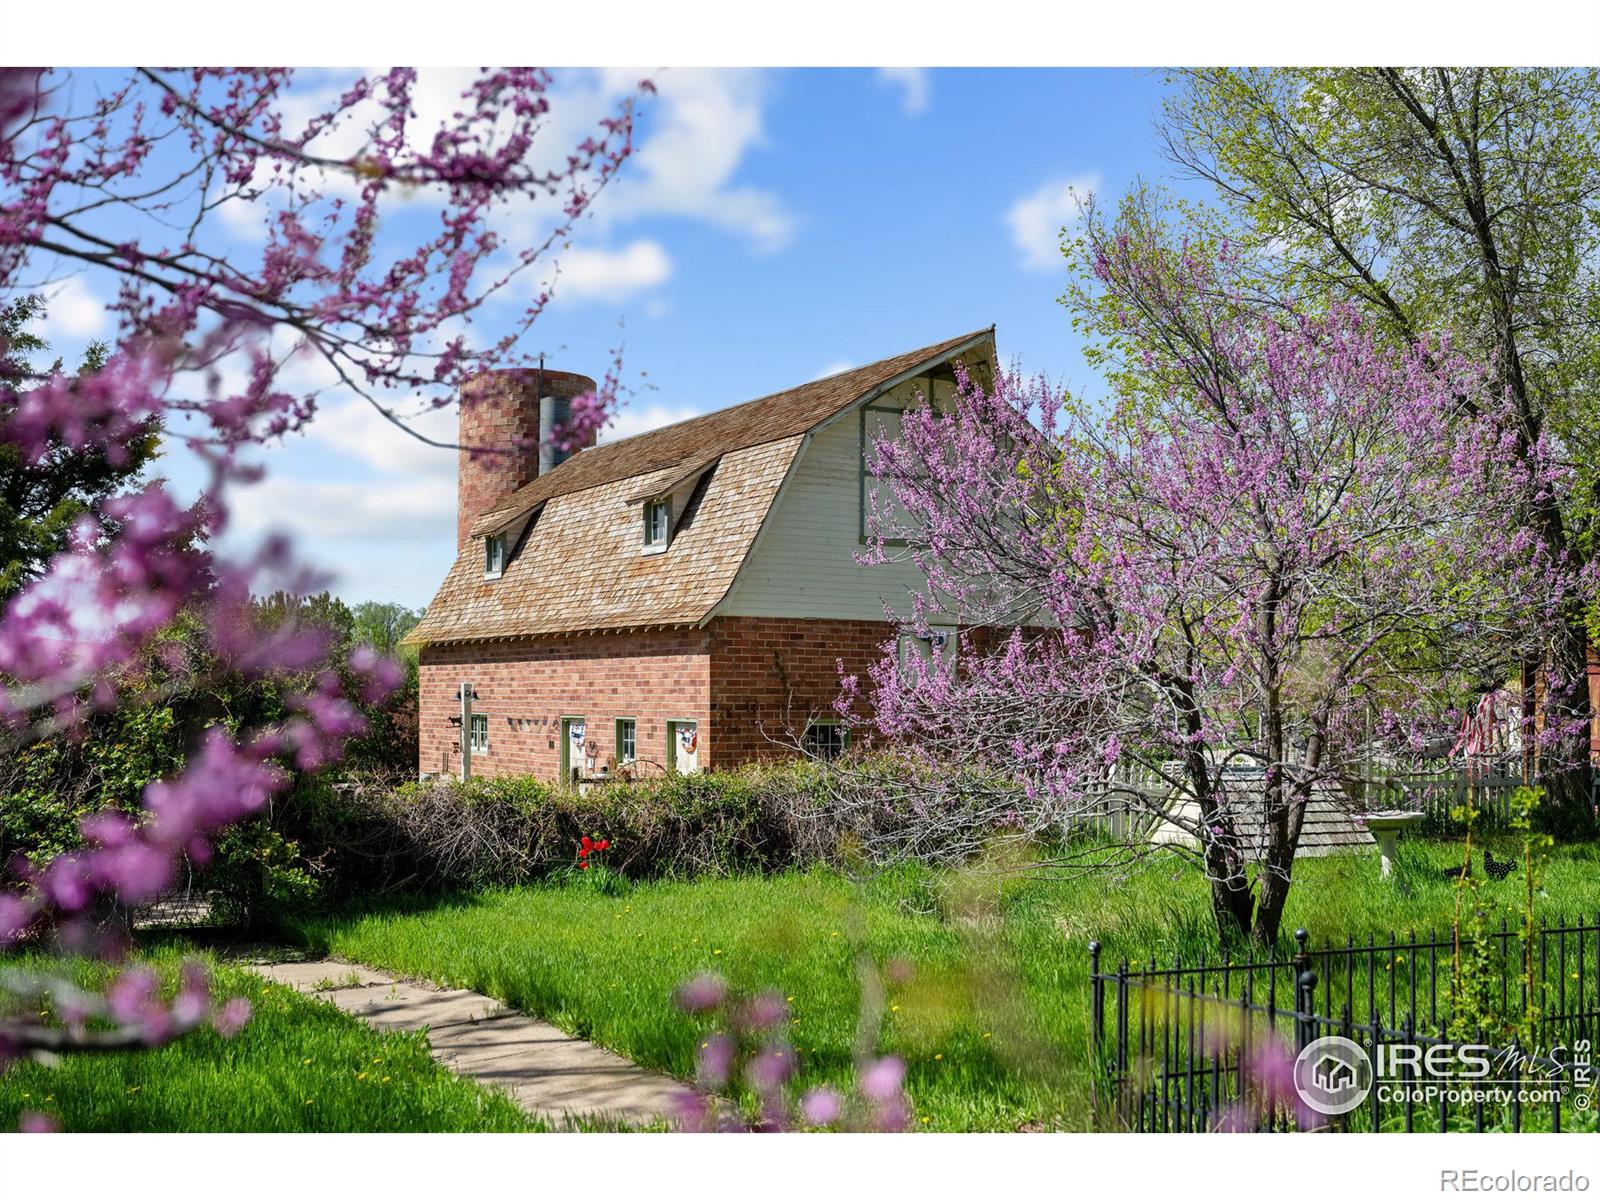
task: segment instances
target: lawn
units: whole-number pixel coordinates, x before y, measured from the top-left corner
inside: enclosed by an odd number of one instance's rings
[[[299,921],[296,932],[311,946],[344,958],[493,995],[655,1068],[688,1078],[706,1026],[676,1011],[670,998],[677,984],[700,971],[715,970],[743,989],[773,988],[790,998],[801,1085],[848,1082],[858,1006],[858,957],[914,963],[913,978],[891,986],[879,1050],[904,1055],[919,1127],[940,1130],[1078,1129],[1087,1126],[1087,942],[1099,939],[1109,961],[1215,950],[1205,889],[1198,874],[1174,861],[1129,875],[1058,880],[1027,872],[1000,883],[993,875],[902,869],[858,884],[827,871],[641,884],[608,893],[580,877],[571,883],[488,893],[446,901],[402,902]],[[1379,884],[1373,857],[1340,857],[1298,862],[1285,931],[1304,926],[1318,942],[1446,929],[1456,896],[1440,871],[1461,859],[1459,843],[1403,843],[1400,887]],[[1543,874],[1537,912],[1552,917],[1600,909],[1600,847],[1558,847]],[[1491,903],[1514,915],[1522,893],[1518,878],[1485,887]]]
[[[226,994],[249,997],[255,1013],[243,1030],[227,1041],[208,1028],[152,1052],[67,1056],[57,1068],[23,1062],[0,1074],[0,1130],[17,1129],[19,1114],[29,1110],[49,1113],[68,1131],[340,1132],[351,1131],[514,1131],[541,1128],[506,1098],[455,1077],[432,1060],[422,1035],[378,1033],[332,1007],[234,968],[214,964],[216,985]],[[150,959],[170,977],[180,961],[180,950],[169,947],[153,952]]]

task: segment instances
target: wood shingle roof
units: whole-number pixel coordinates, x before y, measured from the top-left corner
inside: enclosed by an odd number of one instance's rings
[[[696,624],[707,618],[731,586],[809,430],[894,381],[990,340],[993,330],[981,330],[636,436],[581,451],[473,521],[472,534],[420,623],[406,639],[409,644],[456,642],[639,627]],[[677,489],[702,475],[693,500],[675,527],[666,553],[641,554],[641,500]],[[526,527],[500,578],[483,578],[481,535]]]

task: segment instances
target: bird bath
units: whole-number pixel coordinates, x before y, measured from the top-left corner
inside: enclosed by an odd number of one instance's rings
[[[1388,878],[1393,872],[1399,833],[1424,819],[1421,812],[1388,811],[1368,813],[1362,818],[1366,827],[1374,836],[1378,844],[1380,856],[1380,873],[1382,877]]]

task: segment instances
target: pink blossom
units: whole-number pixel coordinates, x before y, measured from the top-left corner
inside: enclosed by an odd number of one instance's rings
[[[893,1100],[900,1095],[906,1073],[905,1062],[894,1056],[884,1056],[870,1063],[860,1075],[858,1087],[862,1095],[871,1100],[885,1102]]]
[[[712,1088],[720,1088],[726,1084],[736,1053],[736,1046],[732,1038],[725,1034],[713,1034],[702,1044],[698,1054],[697,1067],[698,1076],[705,1085]]]
[[[788,1016],[788,1007],[782,996],[774,992],[768,991],[761,993],[754,997],[743,1007],[743,1019],[746,1026],[753,1030],[762,1031],[774,1028],[783,1024]]]
[[[702,1013],[720,1006],[727,994],[727,984],[721,977],[711,973],[702,973],[681,985],[676,994],[676,1002],[680,1008],[689,1013]]]
[[[800,1103],[801,1114],[809,1124],[817,1126],[829,1126],[839,1120],[843,1110],[843,1097],[835,1090],[825,1086],[812,1089],[804,1094]]]
[[[137,1023],[148,1016],[156,1002],[158,980],[154,971],[147,967],[136,967],[123,972],[116,977],[106,991],[107,1010],[112,1019],[122,1024],[129,1025]]]
[[[240,1031],[248,1021],[252,1011],[250,1002],[242,997],[232,997],[225,1002],[212,1018],[212,1024],[218,1034],[224,1038],[230,1038]]]

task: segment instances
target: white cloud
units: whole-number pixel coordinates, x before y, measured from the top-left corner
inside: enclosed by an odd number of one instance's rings
[[[563,252],[559,258],[559,275],[554,281],[554,303],[594,300],[617,304],[638,293],[657,287],[670,277],[674,264],[659,242],[649,239],[637,239],[625,246],[615,249],[578,247]]]
[[[880,82],[901,92],[902,111],[910,117],[926,111],[929,103],[929,72],[927,68],[911,67],[885,67],[878,70]]]
[[[94,293],[79,275],[72,275],[42,290],[46,300],[47,313],[41,329],[46,342],[63,338],[79,340],[91,338],[105,331],[109,324],[106,303]]]
[[[1016,201],[1007,212],[1005,217],[1014,243],[1021,255],[1021,265],[1027,270],[1050,271],[1060,265],[1062,231],[1076,225],[1089,198],[1102,185],[1099,174],[1088,174],[1069,178],[1052,179]]]
[[[272,209],[263,201],[253,201],[231,196],[216,207],[217,217],[233,238],[243,242],[260,243],[266,241]],[[265,180],[267,176],[266,168],[257,166],[257,178]]]
[[[733,182],[749,151],[763,144],[763,110],[768,89],[765,75],[756,70],[702,69],[668,69],[653,78],[659,93],[642,114],[644,140],[609,190],[596,202],[595,213],[601,222],[655,215],[690,217],[740,234],[764,252],[783,248],[793,237],[796,221],[773,192]],[[604,77],[606,90],[616,90],[612,104],[637,82],[637,73],[608,72]]]
[[[233,517],[228,540],[243,544],[270,532],[286,533],[316,560],[351,566],[366,543],[385,542],[418,546],[453,545],[458,454],[455,450],[425,443],[397,426],[360,398],[342,392],[326,398],[303,436],[262,452],[268,473],[262,481],[230,491]],[[457,409],[453,406],[401,414],[405,426],[443,443],[455,442]],[[329,541],[340,543],[338,550],[326,546]]]
[[[383,416],[363,399],[349,398],[323,406],[309,426],[306,436],[338,452],[348,454],[367,466],[394,477],[396,481],[423,480],[447,483],[452,490],[449,508],[454,511],[453,493],[458,461],[457,451],[421,441]],[[453,405],[397,417],[406,427],[447,446],[454,444],[457,434],[457,408]]]
[[[320,539],[405,542],[428,545],[450,537],[455,519],[456,489],[453,479],[405,478],[379,482],[317,482],[270,475],[261,482],[233,492],[231,537],[258,537],[269,532],[283,532],[295,539]]]

